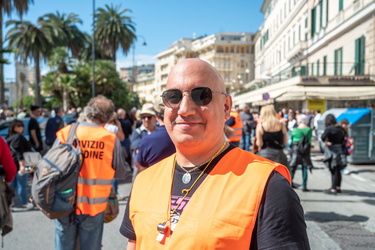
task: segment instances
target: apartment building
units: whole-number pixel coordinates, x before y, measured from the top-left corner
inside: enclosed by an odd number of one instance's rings
[[[375,104],[375,0],[339,0],[335,1],[323,0],[264,0],[260,11],[264,14],[264,21],[256,37],[255,52],[255,79],[245,93],[234,97],[234,103],[238,105],[247,104],[258,107],[268,103],[274,103],[277,108],[312,109],[324,109],[343,107],[364,107]]]
[[[254,69],[254,44],[255,34],[247,33],[237,33],[223,32],[207,36],[205,36],[194,39],[181,39],[173,43],[168,50],[162,52],[157,55],[158,60],[155,65],[155,85],[156,83],[155,93],[160,93],[165,90],[168,75],[172,67],[178,62],[187,58],[199,58],[208,62],[216,68],[222,76],[225,82],[227,92],[232,94],[237,93],[245,89],[245,83],[249,82],[253,79],[255,74]]]
[[[6,103],[11,106],[18,102],[19,103],[21,99],[25,96],[35,96],[34,90],[36,79],[35,72],[35,68],[31,67],[26,63],[16,62],[16,77],[14,82],[14,80],[10,82],[5,83],[5,95]]]

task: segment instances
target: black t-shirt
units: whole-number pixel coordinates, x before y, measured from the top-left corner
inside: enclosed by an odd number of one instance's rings
[[[29,140],[31,144],[37,151],[41,151],[43,148],[43,146],[39,124],[35,118],[30,118],[28,130],[29,132]],[[36,131],[36,135],[39,143],[39,148],[35,148],[36,143],[35,142],[30,132],[32,131],[30,130],[34,130]]]
[[[347,136],[346,132],[341,126],[335,125],[336,126],[331,126],[327,127],[321,137],[322,141],[327,141],[332,143],[333,144],[343,144],[346,134]]]
[[[269,248],[276,249],[310,249],[306,232],[306,225],[304,221],[304,213],[297,194],[293,190],[286,179],[278,172],[274,171],[269,178],[262,200],[257,217],[257,221],[253,233],[251,245],[250,249],[265,249]],[[191,173],[192,179],[187,185],[182,182],[182,176],[186,173],[178,165],[175,171],[173,182],[171,208],[173,210],[176,206],[181,195],[181,190],[190,187],[194,181],[205,167],[206,165],[200,167],[201,171],[195,171]],[[213,160],[208,168],[190,192],[189,195],[180,206],[172,217],[171,223],[173,229],[173,224],[178,219],[191,197],[207,175],[226,153],[235,147],[231,144],[230,147]],[[120,228],[120,233],[131,240],[136,240],[136,236],[131,222],[129,218],[129,201],[128,203],[122,224]]]
[[[119,119],[121,126],[125,136],[125,138],[129,138],[129,137],[132,133],[132,126],[130,120],[124,119]]]

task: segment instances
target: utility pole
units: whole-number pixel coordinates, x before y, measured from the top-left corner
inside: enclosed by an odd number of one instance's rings
[[[92,97],[95,97],[95,0],[93,0],[93,21],[92,19],[93,25],[92,42]]]

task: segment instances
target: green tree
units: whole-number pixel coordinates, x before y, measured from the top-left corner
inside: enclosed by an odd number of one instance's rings
[[[81,24],[82,20],[77,15],[73,13],[68,14],[60,14],[57,10],[56,14],[52,13],[47,14],[42,17],[41,20],[43,23],[43,25],[47,25],[51,27],[55,31],[53,39],[55,46],[62,46],[66,47],[70,50],[73,57],[77,58],[80,52],[85,45],[86,39],[85,35],[77,26],[77,24]]]
[[[10,30],[6,33],[6,38],[9,42],[8,44],[9,48],[17,48],[16,58],[21,60],[23,62],[27,62],[27,60],[33,61],[35,65],[36,81],[35,93],[36,98],[35,103],[40,106],[42,102],[41,96],[40,85],[41,81],[40,64],[42,58],[45,61],[50,54],[53,47],[53,38],[57,31],[52,29],[52,27],[48,25],[43,25],[43,23],[39,23],[35,25],[30,22],[26,21],[21,21],[11,20],[6,23],[7,26],[11,26]]]
[[[5,49],[0,49],[0,65],[5,64],[9,64],[9,62],[6,58],[5,60],[2,55],[5,53],[9,53],[13,52],[13,50]]]
[[[54,103],[58,102],[63,104],[64,111],[70,107],[70,102],[69,93],[76,91],[76,89],[72,86],[72,82],[75,77],[71,70],[75,63],[73,59],[69,57],[68,53],[64,47],[58,47],[53,49],[51,55],[48,59],[48,64],[51,70],[46,76],[43,80],[43,89],[46,93],[50,93],[52,95],[51,99]]]
[[[127,54],[131,46],[136,39],[135,30],[135,25],[130,17],[125,15],[128,12],[132,13],[130,9],[126,9],[120,10],[121,6],[105,5],[105,8],[98,8],[95,15],[96,21],[95,38],[100,48],[104,54],[110,56],[113,61],[116,62],[116,53],[119,48],[121,48],[124,54]]]
[[[3,19],[5,15],[9,15],[15,10],[16,12],[20,17],[28,11],[30,2],[31,3],[33,3],[33,0],[1,0],[0,3],[0,50],[4,49],[3,48]],[[4,69],[3,64],[0,64],[0,103],[4,103],[5,99],[4,94],[5,90],[4,85]],[[1,52],[0,55],[0,60],[4,59],[3,58]]]
[[[85,35],[86,39],[86,42],[83,48],[80,53],[79,58],[81,60],[88,63],[92,61],[92,36],[86,33]],[[95,59],[98,60],[111,60],[111,57],[103,53],[98,46],[97,42],[95,45]]]
[[[104,60],[97,60],[95,63],[95,77],[96,89],[97,95],[103,95],[112,100],[116,107],[122,107],[130,110],[132,104],[130,98],[131,94],[125,83],[120,79],[114,63],[110,61]],[[92,68],[92,64],[88,63],[79,63],[73,70],[76,76],[74,87],[80,90],[71,95],[75,98],[74,102],[79,104],[76,106],[85,106],[91,97]]]

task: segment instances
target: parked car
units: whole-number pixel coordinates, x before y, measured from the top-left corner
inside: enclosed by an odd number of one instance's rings
[[[76,117],[75,119],[74,115],[68,114],[67,115],[63,115],[62,118],[64,121],[66,126],[67,125],[71,124],[76,121]]]

